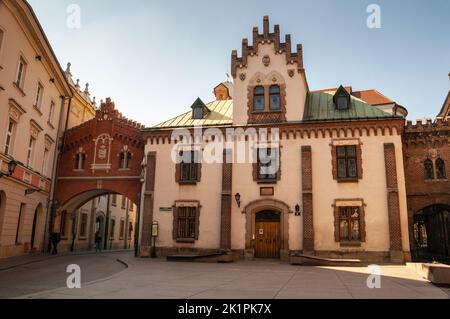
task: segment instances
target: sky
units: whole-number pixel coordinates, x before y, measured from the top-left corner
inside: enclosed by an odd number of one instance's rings
[[[230,72],[231,51],[237,48],[240,56],[242,38],[252,39],[252,26],[258,26],[261,33],[263,16],[269,14],[271,29],[279,23],[283,40],[285,34],[291,34],[293,46],[302,42],[306,75],[311,90],[348,85],[353,86],[353,90],[376,89],[408,109],[410,120],[435,116],[439,111],[450,88],[449,74],[450,70],[450,0],[257,0],[126,0],[29,0],[63,68],[71,61],[73,78],[83,84],[89,82],[91,95],[97,97],[97,102],[109,96],[124,115],[147,126],[152,126],[187,111],[198,96],[205,102],[213,101],[213,87],[225,80]],[[380,9],[380,28],[368,28],[367,19],[371,13],[366,11],[369,4],[377,4]],[[80,7],[80,28],[67,27],[73,11],[66,12],[72,3]]]

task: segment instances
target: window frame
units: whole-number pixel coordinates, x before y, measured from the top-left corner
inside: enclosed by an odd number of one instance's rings
[[[200,153],[196,150],[184,150],[180,151],[179,155],[181,159],[180,163],[176,163],[176,181],[180,184],[184,184],[189,185],[196,184],[200,182],[201,172],[201,164],[199,160]],[[185,163],[183,159],[184,152],[191,152],[190,158],[190,163]]]
[[[122,217],[120,220],[119,231],[119,239],[121,240],[125,238],[125,221]]]
[[[79,239],[86,239],[87,237],[88,219],[88,214],[85,212],[81,212],[80,220],[79,233]]]
[[[173,240],[177,242],[184,243],[193,243],[199,239],[200,214],[201,210],[201,206],[199,201],[176,201],[174,205],[173,232]],[[187,212],[180,221],[180,214],[183,210]],[[186,232],[191,229],[190,235],[186,237]],[[183,227],[184,232],[182,234],[179,226]],[[189,214],[194,210],[194,216]],[[191,228],[189,227],[193,227],[193,233]]]
[[[10,117],[8,123],[5,139],[4,153],[7,155],[13,156],[15,138],[17,126],[17,122],[15,121]]]
[[[280,85],[276,84],[269,86],[269,111],[272,112],[276,112],[281,111],[281,89]],[[273,108],[272,105],[272,97],[274,97],[274,96],[278,97],[278,106],[277,108]],[[276,87],[278,90],[278,91],[274,93],[272,92]]]
[[[428,158],[423,162],[424,174],[424,179],[427,181],[435,180],[436,176],[436,174],[433,161],[429,158]],[[428,169],[431,169],[431,171],[428,171]],[[431,175],[428,174],[431,173]]]
[[[35,140],[37,139],[32,136],[30,136],[29,142],[27,150],[27,153],[26,166],[30,168],[33,168],[34,163],[34,159],[36,143],[37,141]]]
[[[52,100],[51,99],[49,110],[47,122],[49,125],[53,127],[54,125],[54,114],[56,106],[56,103]]]
[[[280,169],[279,158],[279,148],[273,147],[258,147],[257,150],[257,180],[261,182],[270,182],[277,181]],[[272,160],[268,163],[261,163],[260,158],[260,150],[264,150],[265,149],[265,151],[268,157],[271,157],[274,150],[277,154],[278,160],[278,169],[276,173],[271,175],[276,175],[271,177],[269,176],[272,174],[261,174],[261,168],[263,164],[266,168],[272,164]]]
[[[77,152],[75,156],[75,171],[81,171],[85,170],[86,158],[86,154],[83,152]]]
[[[354,242],[356,243],[361,242],[361,218],[360,207],[354,206],[341,206],[343,207],[339,207],[339,241],[344,243],[346,242],[350,243]],[[358,232],[359,236],[355,241],[353,238],[353,223],[354,221],[358,221]],[[341,222],[343,222],[344,221],[348,222],[347,223],[347,237],[343,239],[343,236],[341,232]],[[352,217],[352,211],[355,209],[359,210],[358,211],[358,218]],[[342,213],[344,210],[348,212],[348,217],[342,217]]]
[[[435,173],[436,179],[441,180],[446,180],[447,178],[445,161],[440,157],[435,160]]]
[[[335,153],[334,155],[336,159],[336,176],[337,180],[342,181],[357,181],[359,178],[359,163],[358,145],[335,145]],[[343,160],[345,164],[345,176],[340,175],[341,170],[340,161]],[[352,159],[354,162],[354,166],[355,176],[350,176],[351,167],[350,162]],[[340,149],[344,149],[346,155],[340,155]],[[353,148],[353,155],[349,155],[348,149]]]
[[[366,242],[366,233],[365,214],[365,210],[366,204],[362,198],[355,198],[351,199],[345,198],[335,199],[333,204],[334,210],[334,238],[336,243],[339,243],[341,247],[352,246],[360,247],[359,246]],[[359,233],[360,239],[351,241],[345,239],[341,239],[341,209],[353,209],[357,208],[359,212]]]
[[[256,113],[261,113],[266,111],[266,103],[265,90],[264,86],[258,85],[253,88],[253,100],[252,111]],[[262,98],[262,109],[256,109],[256,104],[257,98]],[[263,91],[261,92],[257,92],[257,88],[258,90],[260,89]]]
[[[35,96],[34,103],[34,107],[40,114],[41,112],[42,102],[44,89],[44,85],[39,81],[38,82]]]
[[[26,60],[23,55],[20,55],[18,64],[17,69],[16,75],[14,83],[16,86],[18,88],[23,92],[24,85],[25,81],[26,73],[28,64]],[[23,66],[21,70],[21,65]],[[20,78],[19,76],[20,74]]]

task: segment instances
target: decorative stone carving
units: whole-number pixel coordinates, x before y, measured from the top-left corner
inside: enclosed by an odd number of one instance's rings
[[[266,55],[262,58],[262,64],[263,62],[264,66],[268,67],[270,65],[271,59],[270,61],[270,56]]]
[[[109,134],[105,133],[100,135],[95,139],[93,140],[95,144],[94,157],[94,161],[91,167],[92,170],[104,170],[109,171],[111,167],[110,155],[111,151],[111,147],[113,139]]]
[[[288,72],[289,77],[291,77],[292,78],[295,74],[295,70],[293,69],[289,69]]]
[[[241,73],[239,76],[240,80],[243,81],[246,79],[246,74],[245,73]]]
[[[9,99],[9,106],[10,104],[9,111],[9,117],[16,122],[18,122],[21,116],[22,115],[27,112],[13,99]]]
[[[35,139],[37,139],[39,135],[39,133],[43,130],[36,121],[32,120],[30,120],[30,135]]]
[[[50,150],[52,145],[54,144],[54,140],[47,134],[45,136],[45,142],[44,140],[45,145],[45,149],[48,150]]]

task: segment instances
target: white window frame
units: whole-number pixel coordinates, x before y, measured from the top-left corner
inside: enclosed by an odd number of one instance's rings
[[[16,77],[15,84],[22,90],[23,90],[26,74],[28,64],[26,60],[23,56],[24,55],[20,55],[19,60],[19,64],[18,62]],[[21,66],[23,63],[23,68],[21,73]],[[20,73],[20,78],[19,76]]]
[[[30,137],[27,150],[27,167],[33,168],[34,156],[35,151],[36,139],[31,136]]]
[[[49,176],[48,171],[48,167],[47,162],[48,164],[50,151],[47,147],[46,149],[45,147],[43,157],[42,170],[42,174],[45,176]]]
[[[14,149],[15,135],[16,135],[17,123],[11,118],[10,117],[7,126],[7,130],[5,138],[4,154],[9,155],[13,156]],[[10,132],[10,124],[12,124],[12,129]],[[9,144],[8,141],[8,137],[9,139]]]
[[[40,111],[41,109],[43,95],[44,89],[44,85],[39,81],[38,81],[35,98],[34,103],[34,107]]]

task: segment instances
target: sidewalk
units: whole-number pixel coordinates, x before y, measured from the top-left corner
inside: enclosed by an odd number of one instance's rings
[[[69,252],[71,251],[59,253],[57,255],[53,255],[48,253],[39,253],[19,256],[2,259],[0,259],[0,271],[10,269],[21,266],[39,262],[54,258],[77,255],[81,255],[96,254],[95,250],[90,251],[79,251]],[[132,252],[135,250],[133,249],[122,249],[118,250],[103,250],[102,253]]]

